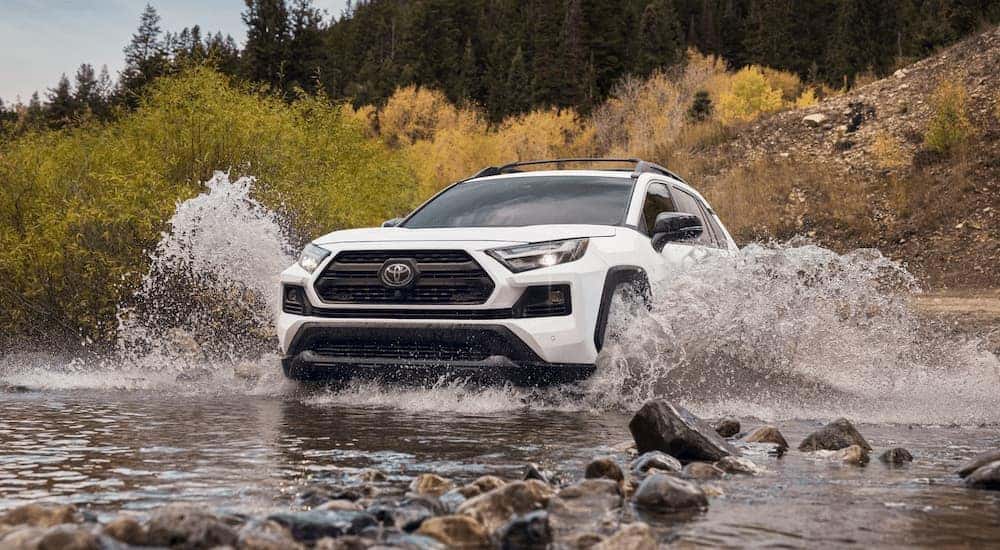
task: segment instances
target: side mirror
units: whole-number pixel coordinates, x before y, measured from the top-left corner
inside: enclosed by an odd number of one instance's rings
[[[657,215],[652,232],[653,241],[660,243],[689,240],[700,236],[704,230],[700,219],[696,216],[692,214],[679,212],[664,212]]]
[[[387,220],[382,223],[382,227],[396,227],[402,222],[404,218],[392,218],[394,219]]]

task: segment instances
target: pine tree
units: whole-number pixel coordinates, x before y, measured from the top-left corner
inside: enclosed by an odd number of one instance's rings
[[[288,86],[292,87],[297,86],[308,92],[315,92],[319,81],[318,76],[324,60],[321,23],[322,19],[321,13],[312,4],[311,0],[293,0],[290,19],[291,37],[289,44],[289,57],[287,73]]]
[[[531,78],[528,72],[525,57],[522,50],[519,46],[512,59],[507,76],[505,89],[506,93],[505,114],[518,114],[528,111],[532,104]]]
[[[86,109],[93,113],[99,110],[101,99],[98,92],[98,83],[93,66],[85,63],[80,65],[75,76],[75,86],[73,98],[74,102],[81,110]]]
[[[128,105],[135,105],[142,89],[151,81],[165,72],[167,66],[166,51],[164,42],[161,38],[160,17],[154,8],[148,4],[140,18],[140,25],[130,42],[124,49],[125,59],[125,67],[121,77],[122,93]]]
[[[244,75],[251,81],[269,83],[275,90],[283,90],[286,76],[290,36],[289,16],[284,0],[246,0],[247,9],[242,14],[243,23],[247,26],[247,41],[243,53]]]
[[[471,36],[466,42],[459,74],[459,86],[458,91],[459,97],[466,101],[474,101],[478,99],[480,95],[480,89],[479,85],[480,81],[479,67],[477,66],[475,52],[473,46]]]
[[[69,80],[64,72],[60,78],[55,88],[50,88],[48,92],[47,115],[50,126],[56,128],[60,128],[70,124],[76,113],[76,103],[74,100]]]
[[[558,103],[559,107],[583,107],[585,111],[589,106],[583,104],[591,83],[587,81],[588,72],[586,71],[588,55],[585,38],[584,20],[581,0],[567,0],[565,4],[565,17],[562,28],[561,44],[563,53],[561,66],[562,74],[562,85]]]
[[[649,74],[658,68],[674,64],[682,58],[683,46],[682,31],[674,5],[672,0],[654,0],[648,4],[643,12],[640,22],[640,49],[639,70],[640,74]]]

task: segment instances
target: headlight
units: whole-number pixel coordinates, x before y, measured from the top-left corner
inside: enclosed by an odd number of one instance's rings
[[[528,244],[488,250],[485,252],[515,273],[561,264],[577,260],[583,256],[587,248],[589,239],[581,238]]]
[[[318,246],[309,243],[303,250],[297,263],[305,270],[310,273],[314,272],[325,258],[330,255],[330,251]]]

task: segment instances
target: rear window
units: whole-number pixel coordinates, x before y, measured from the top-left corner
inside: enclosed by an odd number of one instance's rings
[[[617,225],[623,222],[631,194],[633,179],[620,177],[586,176],[559,176],[517,177],[471,181],[456,185],[442,193],[413,214],[402,226],[409,228],[476,227],[507,227],[552,224],[574,224]]]

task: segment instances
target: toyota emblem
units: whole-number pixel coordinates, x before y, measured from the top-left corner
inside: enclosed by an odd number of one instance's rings
[[[408,286],[414,281],[416,274],[414,268],[407,263],[395,261],[397,262],[388,261],[381,269],[380,278],[381,282],[386,286],[392,288],[402,288]]]

